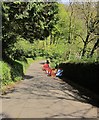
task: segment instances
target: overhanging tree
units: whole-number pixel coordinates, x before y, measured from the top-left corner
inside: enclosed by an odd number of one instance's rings
[[[3,48],[3,59],[8,59],[6,58],[11,57],[12,51],[13,53],[12,48],[14,47],[14,43],[15,43],[17,39],[15,38],[18,36],[22,37],[27,40],[33,43],[34,40],[42,39],[43,40],[50,35],[53,28],[56,23],[57,19],[56,15],[58,11],[57,7],[58,9],[57,3],[52,3],[34,2],[36,3],[28,2],[3,2],[2,5],[2,13],[3,19],[2,28],[3,36],[2,34]]]

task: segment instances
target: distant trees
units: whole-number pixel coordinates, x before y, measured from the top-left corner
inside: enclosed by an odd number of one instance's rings
[[[98,18],[99,11],[99,2],[77,2],[71,1],[70,0],[69,5],[65,5],[63,6],[66,11],[67,15],[65,19],[65,24],[67,24],[67,28],[63,28],[65,31],[64,37],[68,32],[68,35],[67,42],[71,44],[72,46],[72,43],[76,45],[75,46],[79,43],[81,44],[81,42],[82,42],[80,53],[80,55],[82,58],[86,56],[87,57],[92,57],[96,49],[98,49],[99,45],[99,19],[98,21],[99,17]],[[98,7],[96,7],[97,5]],[[67,19],[67,23],[66,21]],[[63,20],[64,22],[64,19]],[[66,29],[68,30],[65,30]],[[77,42],[78,41],[80,42]]]
[[[97,13],[96,18],[94,22],[95,29],[94,32],[96,36],[96,39],[92,49],[90,53],[90,57],[92,57],[94,53],[94,52],[97,48],[97,54],[99,54],[98,51],[99,53],[98,49],[99,51],[99,1],[98,1],[96,6],[97,10]],[[99,58],[99,55],[98,56]]]
[[[94,52],[97,48],[99,43],[99,36],[96,31],[98,31],[97,28],[99,24],[98,17],[98,7],[96,7],[97,5],[97,3],[93,2],[84,2],[80,3],[74,3],[74,7],[75,5],[74,10],[76,6],[76,9],[77,13],[76,15],[78,14],[79,16],[80,17],[76,16],[82,20],[84,24],[82,24],[86,27],[82,27],[84,31],[85,36],[84,34],[83,36],[80,34],[77,35],[82,39],[83,45],[81,57],[82,55],[82,57],[86,55],[86,51],[88,54],[87,56],[88,57],[92,57],[94,53]],[[89,48],[90,50],[88,50],[88,49],[89,46],[92,46]],[[88,52],[89,51],[89,54]]]
[[[99,7],[95,7],[98,6],[99,6],[99,2],[76,2],[72,0],[70,0],[69,4],[59,4],[59,11],[58,16],[59,20],[57,25],[55,25],[55,30],[54,28],[52,33],[52,38],[53,38],[51,43],[56,44],[61,44],[62,42],[64,43],[66,47],[66,51],[64,54],[67,59],[76,59],[74,58],[81,59],[89,59],[92,57],[94,57],[94,59],[97,59],[99,50],[98,47],[99,49],[99,22],[98,18],[99,10],[98,12]]]

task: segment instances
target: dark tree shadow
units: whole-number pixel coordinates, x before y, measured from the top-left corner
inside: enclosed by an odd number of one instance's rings
[[[9,58],[5,61],[11,66],[11,78],[13,81],[15,77],[22,77],[24,74],[23,69],[23,65],[20,63]]]
[[[99,87],[98,89],[99,85],[99,63],[77,63],[79,64],[73,63],[61,63],[60,66],[62,67],[63,71],[63,77],[60,79],[62,79],[73,87],[75,87],[73,88],[79,90],[79,93],[77,93],[81,96],[86,98],[87,99],[88,97],[88,102],[89,102],[99,107],[99,91],[98,93],[99,89],[98,91]]]
[[[29,75],[25,75],[24,74],[23,79],[30,79],[35,77]]]

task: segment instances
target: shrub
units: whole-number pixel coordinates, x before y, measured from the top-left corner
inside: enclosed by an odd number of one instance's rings
[[[0,61],[0,65],[1,69],[0,74],[1,76],[0,77],[2,81],[2,85],[5,86],[3,85],[8,85],[9,84],[17,81],[22,80],[23,76],[26,71],[27,67],[29,66],[32,61],[33,63],[33,59],[29,58],[28,57],[27,62],[21,61],[12,61],[12,60],[8,63],[6,63],[2,61]]]
[[[27,58],[34,57],[35,57],[33,47],[32,49],[32,44],[28,41],[23,38],[17,37],[17,42],[15,43],[13,48],[12,49],[11,58],[13,58],[15,60],[22,60],[26,59],[26,56]]]
[[[8,82],[12,82],[11,75],[11,67],[6,63],[2,61],[2,63],[0,60],[0,65],[1,63],[0,67],[1,65],[2,67],[1,72],[0,70],[1,76],[2,84],[6,85],[10,83]]]

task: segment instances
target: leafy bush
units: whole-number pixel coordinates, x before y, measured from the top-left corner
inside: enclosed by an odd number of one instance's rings
[[[2,66],[1,69],[0,74],[1,74],[0,78],[1,76],[2,82],[3,87],[4,85],[8,85],[9,84],[17,81],[22,80],[22,78],[24,74],[25,73],[27,68],[30,64],[32,61],[33,63],[33,59],[28,58],[27,61],[28,62],[20,61],[10,61],[10,63],[9,64],[2,61],[0,61],[0,66]]]
[[[23,75],[24,75],[23,70],[23,65],[20,63],[16,61],[13,61],[12,65],[11,66],[11,77],[13,81],[16,81],[21,80]]]
[[[63,43],[61,44],[56,44],[58,45],[53,44],[48,46],[45,50],[47,54],[46,53],[46,58],[49,58],[51,62],[51,66],[54,67],[58,64],[62,62],[67,58],[65,56],[64,58],[66,51],[66,47]]]
[[[32,47],[32,44],[28,41],[27,41],[19,36],[18,38],[17,36],[17,41],[14,45],[14,47],[12,47],[12,52],[11,57],[15,60],[23,60],[27,58],[25,57],[29,58],[30,57],[34,57],[34,51]]]
[[[25,73],[27,68],[28,68],[28,67],[33,61],[33,59],[31,58],[26,58],[26,61],[16,61],[21,64],[23,68],[21,69],[23,69],[23,73]]]
[[[8,82],[12,82],[11,75],[11,67],[6,63],[2,61],[0,61],[0,66],[2,66],[0,73],[1,75],[2,84],[6,85],[10,83]]]

